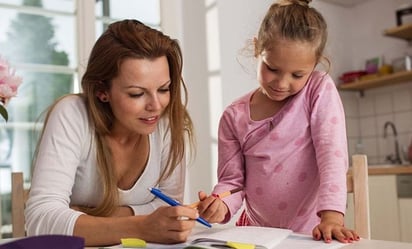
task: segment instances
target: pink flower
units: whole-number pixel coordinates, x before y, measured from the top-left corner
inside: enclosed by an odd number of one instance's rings
[[[10,68],[8,62],[4,59],[0,57],[0,114],[7,122],[8,118],[8,114],[7,111],[5,107],[10,99],[12,97],[16,96],[18,88],[22,82],[22,78],[16,75],[15,74],[15,70]]]
[[[8,99],[17,95],[17,90],[20,85],[22,82],[22,78],[18,76],[15,75],[15,70],[11,69],[8,64],[6,60],[5,60],[0,57],[0,97]]]

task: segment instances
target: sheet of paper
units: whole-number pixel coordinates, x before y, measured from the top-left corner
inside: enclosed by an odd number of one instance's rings
[[[213,228],[204,230],[199,232],[196,232],[190,237],[188,242],[198,238],[209,238],[235,242],[252,244],[264,246],[268,249],[272,249],[291,234],[292,234],[292,231],[287,229],[272,228],[266,227],[242,226],[236,227],[226,227],[222,229],[215,226]]]
[[[330,243],[326,243],[322,241],[315,241],[312,237],[308,235],[304,235],[296,234],[295,233],[290,235],[275,247],[274,249],[289,249],[293,248],[306,249],[336,249],[341,248],[347,245],[349,244],[347,244],[341,243],[335,240],[334,240]]]

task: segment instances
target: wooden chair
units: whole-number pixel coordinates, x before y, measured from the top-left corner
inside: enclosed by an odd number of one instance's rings
[[[361,238],[370,239],[370,220],[369,201],[368,178],[368,170],[367,155],[352,155],[352,166],[348,172],[347,177],[347,192],[353,194],[353,202],[354,230],[358,233]]]
[[[12,226],[12,237],[16,238],[17,237],[25,237],[25,222],[24,213],[25,203],[28,197],[29,190],[24,188],[24,180],[22,172],[12,172],[11,177],[12,188],[11,191],[11,204]]]

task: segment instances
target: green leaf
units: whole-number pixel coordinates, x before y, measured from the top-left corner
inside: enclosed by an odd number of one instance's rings
[[[5,119],[6,123],[8,120],[8,113],[5,107],[1,104],[0,105],[0,112],[1,116]]]

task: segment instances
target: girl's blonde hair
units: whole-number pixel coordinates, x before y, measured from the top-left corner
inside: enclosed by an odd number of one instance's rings
[[[259,55],[265,50],[270,50],[272,46],[274,46],[278,40],[283,39],[294,41],[305,42],[313,44],[315,50],[315,54],[317,62],[324,58],[329,65],[328,59],[323,55],[327,39],[327,25],[325,20],[321,14],[315,9],[309,6],[310,0],[281,0],[276,3],[272,4],[266,14],[260,26],[257,39],[254,46],[254,53],[255,57]]]

